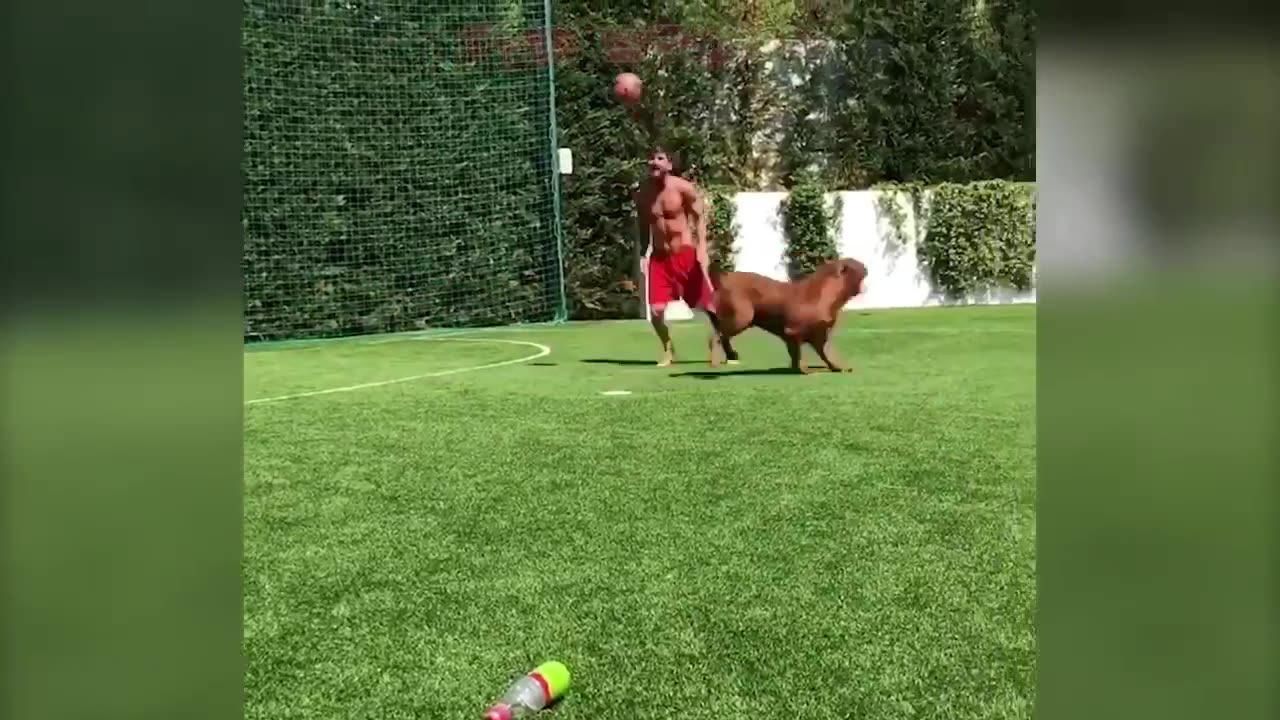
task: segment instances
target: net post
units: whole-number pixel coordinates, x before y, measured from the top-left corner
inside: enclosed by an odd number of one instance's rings
[[[556,254],[558,265],[560,304],[553,321],[558,324],[568,320],[568,303],[566,291],[566,276],[561,199],[561,178],[558,158],[559,152],[558,126],[556,116],[556,95],[554,46],[552,34],[552,0],[543,0],[544,18],[544,41],[547,70],[549,117],[549,137],[550,175],[553,203],[553,230],[556,243]]]

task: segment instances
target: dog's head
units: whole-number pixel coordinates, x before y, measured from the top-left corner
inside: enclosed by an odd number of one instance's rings
[[[841,258],[827,263],[823,269],[830,279],[839,289],[839,295],[846,301],[851,298],[865,292],[865,282],[867,275],[867,268],[862,262],[851,258]]]

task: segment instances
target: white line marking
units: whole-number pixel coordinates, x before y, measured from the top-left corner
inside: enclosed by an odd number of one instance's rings
[[[499,343],[537,348],[539,352],[524,357],[476,366],[444,370],[387,380],[307,392],[256,399],[245,401],[245,405],[263,404],[293,399],[346,392],[408,382],[421,379],[440,377],[517,364],[532,361],[549,355],[552,351],[549,346],[532,342],[491,338],[436,338],[424,337],[417,340],[424,341],[474,342],[481,343],[486,342]]]
[[[614,390],[610,391],[602,391],[600,394],[608,396],[619,396],[632,395],[631,391],[619,390]]]

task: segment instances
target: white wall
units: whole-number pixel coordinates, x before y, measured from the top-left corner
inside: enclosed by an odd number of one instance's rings
[[[906,194],[898,194],[898,203],[903,215],[906,243],[900,246],[888,218],[881,218],[877,205],[878,191],[838,192],[843,206],[838,237],[838,250],[842,256],[858,259],[868,266],[867,292],[851,301],[846,308],[890,308],[934,306],[944,304],[1007,304],[1036,302],[1036,291],[1019,292],[1012,289],[996,288],[956,302],[944,303],[920,265],[917,253],[918,241],[912,204]],[[746,192],[735,195],[737,231],[735,246],[737,270],[753,272],[786,281],[785,244],[779,211],[786,192]],[[687,319],[693,316],[682,303],[674,303],[668,311],[671,320]]]

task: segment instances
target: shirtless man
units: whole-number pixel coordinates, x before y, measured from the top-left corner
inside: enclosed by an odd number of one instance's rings
[[[717,365],[715,343],[720,336],[713,300],[713,286],[709,276],[710,260],[707,232],[706,204],[700,192],[691,182],[672,174],[673,165],[666,151],[657,148],[648,160],[649,175],[636,194],[638,233],[642,251],[647,243],[650,250],[644,269],[648,285],[651,322],[661,343],[662,352],[659,367],[669,366],[674,361],[674,352],[665,318],[667,304],[680,298],[691,308],[706,313],[714,331],[708,342],[712,365]],[[737,356],[729,344],[723,343],[728,362],[736,362]]]

